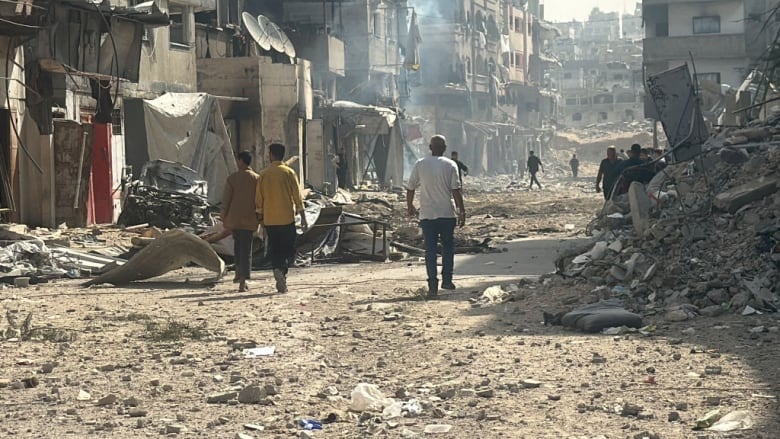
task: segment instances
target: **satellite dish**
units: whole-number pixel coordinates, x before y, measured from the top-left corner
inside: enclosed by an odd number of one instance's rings
[[[251,14],[244,12],[242,15],[242,19],[247,31],[253,39],[262,49],[267,51],[271,49],[270,39],[268,34],[262,28]]]
[[[291,58],[295,58],[296,54],[294,47],[292,43],[284,32],[274,23],[264,15],[258,15],[257,21],[264,34],[268,36],[269,42],[271,46],[275,51],[286,54]]]

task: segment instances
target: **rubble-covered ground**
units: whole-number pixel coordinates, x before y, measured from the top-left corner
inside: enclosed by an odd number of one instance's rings
[[[188,268],[153,281],[126,286],[81,288],[73,281],[58,281],[25,288],[6,287],[0,291],[0,310],[8,321],[0,323],[0,436],[5,437],[263,437],[359,438],[364,437],[531,438],[774,438],[780,426],[777,358],[780,350],[779,316],[729,308],[708,318],[694,315],[700,289],[744,292],[738,281],[761,274],[745,228],[778,220],[776,198],[751,201],[740,213],[719,214],[709,221],[691,216],[709,235],[690,244],[682,232],[670,231],[665,249],[660,249],[652,232],[684,221],[676,216],[650,219],[647,236],[637,237],[623,219],[596,237],[611,244],[619,240],[623,248],[579,269],[571,259],[592,247],[581,233],[601,209],[601,197],[593,191],[592,172],[583,172],[583,181],[574,182],[550,170],[543,191],[508,188],[509,180],[471,180],[466,189],[471,224],[459,232],[463,241],[490,239],[503,252],[458,256],[456,282],[460,288],[436,301],[421,301],[418,290],[425,284],[424,266],[414,257],[401,262],[324,265],[292,270],[288,295],[274,294],[268,272],[257,272],[249,293],[239,293],[229,279],[209,288],[186,281],[206,277],[205,270]],[[613,335],[585,334],[543,324],[543,312],[560,312],[617,294],[643,315],[646,330]],[[726,433],[693,429],[711,411],[735,417],[737,430]],[[665,290],[684,291],[691,293],[684,321],[667,313]],[[708,177],[723,182],[720,191],[749,180],[739,169],[719,164]],[[640,251],[645,259],[656,258],[660,269],[644,283],[646,260],[636,260],[635,279],[626,279],[625,261]],[[409,226],[407,218],[384,211],[383,203],[363,202],[350,207],[394,219],[395,226]],[[111,245],[114,232],[73,234],[70,241],[92,243],[95,236]],[[300,419],[321,421],[323,430],[310,432],[298,425]],[[535,276],[553,271],[557,250],[562,250],[558,268],[575,274]],[[244,349],[272,346],[259,356],[249,359]],[[361,397],[351,393],[361,383],[373,385]],[[764,163],[752,173],[770,175],[774,169]],[[611,278],[610,269],[617,264],[624,279]],[[393,212],[404,208],[403,200],[393,199]],[[743,217],[755,214],[761,219],[754,224]]]

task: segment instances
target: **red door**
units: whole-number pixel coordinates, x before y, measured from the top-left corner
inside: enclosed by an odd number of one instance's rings
[[[112,177],[111,152],[111,125],[95,123],[93,129],[93,148],[91,174],[91,182],[90,193],[91,199],[90,206],[93,214],[92,216],[95,224],[113,223]]]

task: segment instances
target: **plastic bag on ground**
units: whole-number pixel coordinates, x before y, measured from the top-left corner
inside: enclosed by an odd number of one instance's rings
[[[391,398],[386,398],[376,385],[365,383],[359,383],[352,392],[351,395],[350,410],[358,412],[369,411],[380,411],[387,407],[391,406],[395,401]]]

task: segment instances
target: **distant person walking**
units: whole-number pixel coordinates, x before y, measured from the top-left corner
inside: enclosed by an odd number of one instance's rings
[[[543,173],[544,169],[542,162],[534,153],[535,152],[530,150],[526,168],[530,174],[530,182],[529,189],[533,189],[533,184],[536,183],[540,190],[542,187],[538,180],[536,174],[539,172],[540,168]]]
[[[601,161],[598,172],[596,182],[596,191],[598,192],[602,191],[602,180],[603,182],[603,193],[605,200],[609,200],[614,186],[618,177],[617,168],[621,162],[618,158],[616,148],[615,146],[609,146],[607,149],[607,157]]]
[[[418,160],[411,173],[407,188],[407,207],[410,216],[419,218],[423,232],[425,245],[425,258],[428,281],[428,298],[434,298],[438,296],[439,283],[437,265],[437,248],[440,239],[442,247],[442,278],[441,289],[452,290],[457,289],[453,282],[454,260],[454,231],[457,223],[462,227],[465,223],[465,211],[457,164],[443,155],[446,150],[446,139],[442,136],[438,135],[431,138],[430,144],[431,156]],[[420,207],[419,211],[413,206],[416,190],[420,190]]]
[[[572,171],[573,178],[576,179],[578,176],[579,161],[576,154],[573,154],[573,155],[569,163]]]
[[[248,290],[247,281],[250,277],[251,271],[252,242],[259,223],[255,214],[255,200],[258,176],[250,167],[252,159],[251,152],[243,151],[237,155],[237,165],[239,170],[228,177],[223,192],[221,207],[221,216],[224,228],[231,231],[234,241],[235,273],[234,282],[239,284],[239,291],[244,292]]]
[[[295,254],[295,245],[297,234],[295,219],[296,214],[300,214],[301,220],[301,227],[305,230],[308,226],[306,218],[298,180],[294,171],[282,162],[285,154],[285,146],[280,144],[270,144],[269,149],[269,156],[271,163],[258,177],[255,204],[257,216],[266,231],[268,247],[271,259],[277,292],[282,293],[287,293],[287,276],[289,268],[289,261]]]
[[[451,154],[451,158],[456,164],[458,168],[459,180],[460,180],[461,190],[463,186],[463,175],[468,176],[469,172],[468,168],[464,163],[460,162],[458,158],[459,156],[457,151],[453,151]]]

